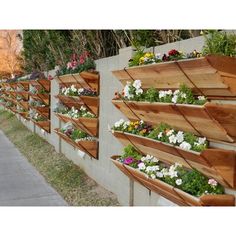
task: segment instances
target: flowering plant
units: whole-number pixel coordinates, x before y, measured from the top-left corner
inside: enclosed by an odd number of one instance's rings
[[[47,119],[47,118],[38,113],[34,110],[30,110],[29,115],[29,117],[33,120],[37,122],[40,121],[46,121]]]
[[[115,97],[120,99],[136,101],[160,102],[167,103],[184,104],[203,105],[207,102],[206,98],[203,96],[194,96],[191,89],[186,86],[187,85],[182,84],[179,89],[174,91],[170,90],[158,90],[155,88],[150,88],[145,91],[141,88],[142,84],[140,80],[136,80],[132,83],[127,81],[127,85],[124,88],[123,92],[121,94],[117,92],[115,93]]]
[[[77,108],[73,107],[70,109],[62,104],[60,103],[54,108],[54,112],[64,114],[72,118],[78,119],[78,118],[82,117],[91,118],[95,118],[95,115],[88,111],[86,107],[82,106],[81,105],[80,109],[75,109]]]
[[[63,67],[56,72],[58,76],[62,75],[75,73],[79,73],[83,71],[94,70],[96,66],[94,61],[91,57],[90,53],[86,51],[79,56],[76,53],[72,54],[71,59],[67,64],[67,65]]]
[[[65,134],[69,137],[76,142],[83,141],[83,140],[87,140],[92,141],[93,139],[94,138],[90,136],[85,132],[78,129],[75,129],[73,125],[70,123],[66,123],[64,127],[62,129],[61,127],[61,132]]]
[[[195,50],[192,52],[186,54],[181,51],[175,50],[177,49],[172,49],[166,54],[165,52],[162,56],[160,53],[155,54],[151,52],[143,52],[143,50],[138,50],[130,60],[129,63],[129,67],[141,65],[152,64],[162,62],[172,61],[184,59],[197,58],[202,56],[203,55]]]
[[[46,106],[42,101],[38,101],[34,100],[30,99],[32,100],[29,100],[29,105],[33,107],[45,107]]]
[[[153,127],[149,125],[142,121],[131,122],[129,121],[125,121],[122,119],[118,121],[117,121],[112,128],[112,130],[126,132],[143,136],[163,142],[171,144],[175,146],[177,146],[185,150],[194,150],[192,151],[200,152],[208,148],[208,143],[205,137],[199,137],[189,132],[177,131],[169,126],[169,125],[162,123],[155,127]]]
[[[154,179],[158,179],[166,183],[182,190],[194,196],[199,197],[205,194],[223,194],[225,189],[213,179],[209,179],[196,170],[187,170],[178,163],[172,164],[174,165],[169,166],[164,163],[159,161],[156,157],[149,155],[144,156],[140,155],[134,147],[129,145],[124,148],[123,155],[117,159],[119,161],[126,165],[130,166],[146,174],[150,178]]]
[[[60,92],[62,95],[69,96],[95,96],[97,95],[96,91],[90,88],[78,88],[78,89],[74,86],[76,85],[71,85],[71,86],[67,88],[68,87],[63,87]]]

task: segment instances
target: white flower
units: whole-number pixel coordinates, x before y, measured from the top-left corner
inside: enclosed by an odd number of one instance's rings
[[[201,100],[206,100],[205,96],[198,96],[198,100],[203,101]]]
[[[165,97],[166,96],[165,91],[160,90],[159,93],[159,98]]]
[[[184,136],[183,131],[178,131],[177,136],[176,134],[176,139],[178,143],[182,143],[184,140]]]
[[[176,95],[178,95],[180,91],[179,90],[175,90],[173,94]]]
[[[160,161],[155,157],[153,157],[152,160],[152,162],[157,163]]]
[[[172,95],[172,91],[171,90],[167,90],[169,91],[166,91],[167,96],[168,95]]]
[[[198,140],[199,145],[200,144],[204,144],[206,141],[206,137],[202,138],[199,137]]]
[[[175,181],[178,186],[182,184],[182,179],[178,179]]]
[[[70,90],[71,88],[72,92],[76,92],[77,90],[75,86],[73,85],[71,85]]]
[[[164,177],[169,175],[169,172],[167,168],[163,168],[161,171],[161,173],[162,173]]]
[[[156,175],[155,174],[151,174],[151,178],[154,179],[156,178]]]
[[[187,97],[186,93],[181,93],[181,95],[179,95],[183,98],[186,98]]]
[[[161,59],[161,53],[156,53],[155,55],[156,59]]]
[[[87,109],[83,106],[81,106],[80,109],[82,111],[86,111]]]
[[[127,84],[124,88],[124,97],[127,97],[128,99],[133,98],[133,94],[130,94],[129,91],[130,89],[129,88],[131,84],[130,82],[127,82]]]
[[[132,85],[132,86],[136,88],[136,90],[139,90],[141,88],[141,84],[142,85],[140,80],[135,80]]]
[[[146,168],[145,164],[142,162],[138,164],[138,169],[141,170],[145,170]]]
[[[176,95],[173,96],[171,101],[174,103],[177,103],[178,96]]]
[[[162,138],[163,134],[161,131],[158,135],[158,139]]]
[[[159,178],[163,178],[164,174],[163,176],[163,173],[158,171],[157,173],[156,171],[156,176]]]
[[[146,160],[150,160],[153,159],[153,156],[152,156],[148,154],[146,156]]]
[[[124,122],[124,120],[122,119],[118,120],[120,121],[115,122],[114,126],[117,128],[121,126]]]
[[[169,171],[168,175],[172,178],[178,177],[178,175],[177,171]]]
[[[172,143],[176,144],[177,140],[177,139],[175,135],[171,135],[169,138],[169,142]]]
[[[144,91],[140,88],[141,89],[136,89],[135,94],[136,92],[136,95],[142,94],[143,92]]]
[[[80,88],[77,90],[79,95],[80,94],[84,91],[84,88]]]
[[[121,118],[123,125],[124,130],[125,129],[130,125],[130,121],[123,122],[125,121],[122,119]],[[119,126],[118,125],[118,127],[119,127]]]
[[[170,130],[165,134],[168,136],[172,135],[174,131],[172,128],[171,130]]]
[[[179,147],[186,150],[190,150],[192,146],[190,146],[192,145],[187,142],[185,141],[181,143]]]
[[[139,121],[140,124],[144,124],[144,121],[142,120]]]

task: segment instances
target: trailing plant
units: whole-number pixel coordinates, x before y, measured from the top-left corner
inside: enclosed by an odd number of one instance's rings
[[[204,55],[213,54],[220,55],[229,56],[233,57],[236,56],[236,35],[234,34],[230,34],[226,32],[222,31],[214,30],[209,30],[204,33],[205,43],[203,49],[203,53]]]
[[[178,163],[172,164],[174,165],[169,166],[162,162],[155,157],[150,155],[142,156],[133,146],[129,145],[124,148],[123,154],[117,160],[124,164],[132,167],[146,174],[149,178],[153,179],[157,179],[162,181],[176,188],[178,188],[194,196],[199,197],[203,195],[212,194],[224,194],[224,189],[218,182],[211,178],[211,180],[196,170],[188,170],[183,167]]]

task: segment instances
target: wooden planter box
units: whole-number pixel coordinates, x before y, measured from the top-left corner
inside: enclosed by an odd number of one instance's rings
[[[51,83],[50,80],[44,79],[39,79],[35,80],[29,80],[29,83],[33,86],[35,86],[36,88],[40,88],[39,87],[43,88],[48,92],[50,92]]]
[[[224,195],[204,195],[200,197],[196,197],[189,194],[183,191],[165,183],[162,181],[155,179],[148,178],[147,175],[138,170],[123,164],[116,160],[118,156],[112,156],[111,160],[124,174],[128,173],[128,177],[139,183],[150,190],[155,192],[175,203],[182,206],[235,206],[235,199],[234,195],[222,194]]]
[[[16,96],[19,95],[23,97],[25,99],[23,100],[28,100],[29,98],[29,93],[26,91],[15,91]]]
[[[33,106],[30,106],[31,109],[35,110],[40,114],[45,117],[48,118],[50,117],[50,108],[45,106],[46,107],[41,107],[35,106],[37,107]]]
[[[28,116],[28,112],[18,112],[18,114],[24,118],[24,119],[29,120]]]
[[[98,142],[96,140],[92,141],[87,141],[87,140],[76,142],[70,138],[66,135],[59,131],[59,129],[55,129],[54,131],[64,140],[75,148],[77,148],[84,152],[90,156],[96,159],[98,159]]]
[[[205,175],[206,175],[215,179],[223,185],[232,188],[236,189],[236,155],[235,151],[214,148],[210,148],[203,151],[201,153],[197,152],[184,150],[178,147],[152,139],[124,132],[114,131],[113,134],[124,146],[131,144],[133,146],[143,154],[145,155],[149,154],[156,157],[165,163],[172,164],[177,162],[181,164],[185,167],[189,169],[196,169]]]
[[[50,121],[49,120],[47,121],[36,121],[32,120],[33,123],[36,123],[34,124],[40,127],[40,128],[44,130],[48,133],[50,133]]]
[[[98,124],[99,126],[98,118],[82,118],[75,119],[63,114],[55,113],[56,116],[65,123],[70,122],[80,129],[92,136],[98,137]]]
[[[77,84],[79,87],[84,88],[89,88],[93,89],[97,91],[97,94],[99,94],[100,76],[98,72],[85,72],[84,70],[84,72],[73,74],[68,74],[60,76],[57,77],[57,79],[58,83],[64,85],[62,86],[67,87],[73,84]]]
[[[18,101],[18,105],[25,109],[26,110],[30,109],[29,108],[29,105],[27,101]]]
[[[127,68],[121,70],[113,71],[113,73],[125,86],[127,81],[140,80],[142,81],[142,87],[145,89],[152,87],[159,89],[178,89],[181,84],[185,84],[192,89],[193,89],[196,94],[203,95],[213,98],[222,97],[230,97],[231,99],[236,97],[236,85],[235,81],[236,77],[236,58],[225,56],[209,55],[209,56],[193,59],[188,59],[154,64]]]
[[[46,105],[48,106],[50,103],[50,95],[48,94],[34,94],[30,93],[30,97],[31,97],[35,100],[41,101],[42,102]]]
[[[29,81],[25,80],[26,81],[19,81],[17,82],[17,86],[22,86],[20,87],[24,88],[25,91],[28,91],[29,89]]]
[[[168,124],[174,128],[180,130],[187,131],[195,134],[199,136],[205,136],[209,139],[218,140],[229,142],[235,142],[236,138],[236,105],[230,104],[226,104],[206,103],[204,106],[183,104],[161,103],[156,102],[154,103],[144,102],[126,101],[113,99],[112,102],[115,106],[131,120],[137,120],[141,119],[150,124],[154,125],[159,124],[163,122]]]
[[[84,106],[90,111],[97,116],[98,116],[99,108],[99,97],[95,96],[94,97],[90,96],[72,96],[59,95],[55,96],[57,98],[66,106],[70,108],[74,107],[78,109],[83,105]]]

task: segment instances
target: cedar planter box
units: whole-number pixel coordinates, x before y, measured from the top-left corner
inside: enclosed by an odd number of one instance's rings
[[[95,140],[92,141],[86,140],[76,142],[66,135],[59,131],[59,129],[55,129],[54,131],[64,140],[75,148],[77,148],[84,152],[90,156],[96,159],[98,159],[98,142]]]
[[[29,105],[27,101],[18,101],[18,105],[22,107],[26,110],[30,109],[29,108]]]
[[[124,174],[128,173],[128,177],[139,183],[150,190],[155,192],[175,203],[182,206],[235,206],[235,199],[234,195],[222,194],[224,195],[204,195],[200,197],[196,197],[189,194],[183,191],[165,183],[157,179],[148,178],[148,176],[140,171],[128,166],[123,164],[116,160],[119,156],[112,156],[111,160]]]
[[[38,126],[42,129],[46,131],[48,133],[50,133],[50,121],[49,120],[47,121],[36,121],[32,120],[33,123]]]
[[[98,116],[99,108],[99,97],[95,96],[70,96],[60,95],[56,95],[55,98],[59,99],[64,105],[70,108],[74,107],[78,109],[83,105],[84,106],[94,114],[97,116]]]
[[[42,87],[40,88],[44,88],[47,92],[50,92],[50,88],[51,84],[50,80],[44,79],[38,79],[36,80],[29,80],[29,82],[31,85],[36,87],[37,88]]]
[[[114,131],[113,134],[125,146],[129,144],[133,146],[143,154],[148,154],[152,155],[156,157],[165,163],[172,164],[177,162],[181,164],[185,167],[189,169],[196,169],[205,175],[214,178],[224,186],[236,189],[236,155],[235,151],[213,148],[209,148],[201,152],[190,151],[184,150],[178,147],[152,139],[124,132]]]
[[[159,89],[178,89],[181,84],[185,84],[192,89],[193,89],[196,94],[203,95],[213,98],[224,97],[236,98],[236,85],[235,81],[236,77],[236,58],[225,56],[209,55],[209,56],[198,58],[159,63],[148,65],[132,67],[121,70],[113,71],[113,73],[125,86],[127,81],[140,80],[142,81],[142,87],[145,89],[152,87]]]
[[[23,100],[28,100],[29,99],[29,95],[28,91],[17,91],[15,92],[17,96],[18,95],[19,95],[23,97],[25,99]]]
[[[89,88],[93,89],[97,91],[97,94],[99,94],[100,77],[99,72],[88,72],[84,71],[84,72],[73,74],[68,74],[56,77],[59,84],[65,86],[63,87],[67,87],[73,84],[75,84],[82,88]]]
[[[229,142],[235,142],[236,138],[236,105],[230,104],[225,104],[207,103],[201,106],[197,105],[179,104],[165,103],[153,102],[155,103],[146,102],[126,101],[114,99],[112,101],[115,106],[131,120],[137,120],[141,119],[150,124],[154,125],[159,124],[163,122],[169,124],[175,129],[187,131],[195,134],[199,136],[205,136],[209,139],[218,140]]]
[[[50,103],[50,95],[48,94],[34,94],[30,93],[30,97],[31,97],[36,100],[41,101],[46,105],[49,105]]]
[[[63,114],[55,113],[56,116],[61,120],[66,123],[69,122],[73,123],[75,126],[92,136],[98,136],[98,118],[88,118],[82,117],[77,119],[69,117],[69,116]]]
[[[35,110],[43,116],[47,118],[51,117],[50,116],[50,108],[45,106],[45,107],[34,106],[30,106],[31,109]]]
[[[17,81],[17,86],[19,86],[23,87],[25,91],[28,91],[29,89],[29,81],[27,80],[25,81]]]

